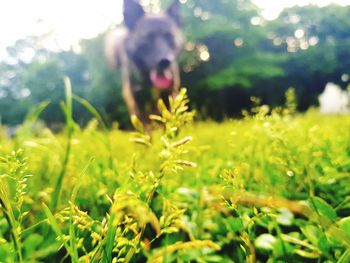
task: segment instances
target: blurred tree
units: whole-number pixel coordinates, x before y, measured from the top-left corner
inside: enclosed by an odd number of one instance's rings
[[[298,7],[287,9],[280,15],[279,19],[269,23],[268,27],[274,48],[280,54],[288,52],[288,59],[283,65],[284,70],[289,74],[279,82],[283,85],[296,87],[299,99],[299,108],[303,110],[307,109],[311,105],[317,103],[317,95],[322,92],[327,82],[333,82],[338,84],[345,88],[348,84],[350,69],[350,22],[348,18],[350,15],[350,7],[344,7],[336,5],[331,5],[326,7],[320,8],[316,6]]]
[[[79,95],[83,94],[87,84],[85,77],[86,71],[86,62],[79,56],[72,51],[53,52],[40,47],[40,39],[32,37],[27,38],[17,41],[14,46],[8,48],[8,56],[0,65],[0,114],[4,123],[14,125],[22,122],[24,117],[31,108],[42,101],[47,100],[51,102],[42,115],[42,119],[49,124],[63,121],[63,116],[59,104],[65,97],[63,78],[65,75],[71,78],[75,93]],[[84,112],[82,106],[76,105],[75,114],[78,119],[84,119]]]

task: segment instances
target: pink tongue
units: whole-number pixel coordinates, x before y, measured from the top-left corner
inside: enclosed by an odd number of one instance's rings
[[[150,78],[153,85],[157,88],[161,89],[165,89],[169,88],[172,84],[173,83],[173,79],[162,74],[158,74],[157,70],[151,70],[150,74]]]

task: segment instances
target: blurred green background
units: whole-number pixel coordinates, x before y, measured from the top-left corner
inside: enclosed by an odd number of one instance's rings
[[[192,106],[198,110],[200,118],[210,118],[216,120],[221,120],[227,117],[240,117],[242,109],[251,107],[250,96],[260,97],[263,103],[275,106],[284,103],[284,93],[290,86],[295,88],[298,100],[298,109],[304,111],[313,105],[317,105],[317,97],[323,90],[327,82],[335,82],[343,88],[348,87],[350,71],[350,6],[331,5],[324,7],[312,6],[296,7],[285,9],[277,19],[269,21],[262,16],[258,7],[248,0],[186,0],[182,5],[183,28],[187,41],[184,52],[180,60],[182,71],[182,85],[188,88]],[[7,59],[0,61],[0,122],[10,126],[21,123],[27,113],[35,104],[48,99],[51,103],[42,115],[42,119],[51,127],[64,121],[59,104],[64,98],[64,89],[63,76],[68,76],[71,80],[74,93],[90,101],[109,124],[116,122],[122,127],[129,127],[129,118],[121,94],[120,73],[107,67],[104,55],[104,39],[108,29],[94,38],[82,40],[79,45],[79,49],[53,51],[40,44],[47,34],[26,37],[17,41],[14,45],[7,48]],[[77,104],[74,107],[75,120],[82,125],[92,118],[83,107]],[[149,8],[157,8],[158,1],[146,1]],[[170,1],[161,1],[164,8]],[[28,53],[32,54],[28,60]]]

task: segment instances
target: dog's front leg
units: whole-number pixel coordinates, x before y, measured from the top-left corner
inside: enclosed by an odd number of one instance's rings
[[[130,116],[132,116],[134,115],[142,122],[144,130],[146,134],[150,134],[150,127],[148,121],[142,116],[140,112],[133,93],[131,85],[126,82],[123,86],[123,97],[127,106]]]
[[[136,103],[134,95],[132,91],[131,85],[127,83],[124,83],[123,85],[123,89],[122,93],[123,97],[128,109],[129,114],[131,115],[135,115],[139,118],[141,117],[139,109]]]
[[[136,102],[132,88],[131,83],[129,72],[129,70],[127,66],[124,66],[122,69],[122,76],[123,84],[122,93],[123,97],[128,109],[129,114],[131,115],[135,115],[139,118],[141,118],[140,112],[138,106]]]
[[[172,65],[173,79],[173,84],[171,94],[171,95],[174,99],[178,94],[180,87],[181,83],[180,82],[180,74],[179,67],[177,63],[175,63]]]
[[[144,129],[144,131],[148,134],[150,134],[150,129],[149,124],[147,118],[142,115],[137,104],[133,90],[132,85],[129,74],[129,69],[125,67],[126,68],[122,68],[123,87],[122,92],[123,97],[128,109],[129,114],[130,116],[134,115],[142,122]]]

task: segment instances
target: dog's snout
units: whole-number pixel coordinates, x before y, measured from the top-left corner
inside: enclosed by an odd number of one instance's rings
[[[158,64],[159,69],[165,69],[169,67],[171,63],[171,61],[169,59],[165,58],[166,59],[161,59]]]

